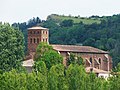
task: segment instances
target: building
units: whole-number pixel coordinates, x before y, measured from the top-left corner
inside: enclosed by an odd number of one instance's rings
[[[84,59],[85,65],[85,67],[93,67],[97,69],[105,70],[106,71],[110,71],[112,68],[112,58],[110,57],[108,52],[92,47],[88,46],[84,46],[68,45],[52,45],[54,50],[55,50],[63,56],[63,64],[66,65],[67,59],[70,55],[70,53],[74,53],[76,56],[80,56]]]
[[[28,28],[28,52],[35,52],[38,44],[41,42],[45,42],[49,43],[49,33],[47,28],[40,27],[36,26],[37,27]]]
[[[109,52],[104,51],[93,47],[88,46],[84,46],[70,45],[53,45],[51,44],[54,50],[56,51],[63,56],[63,64],[66,66],[67,61],[70,55],[70,53],[74,53],[76,56],[80,56],[84,59],[85,65],[85,67],[90,67],[101,70],[107,71],[109,72],[112,68],[112,58],[109,56]],[[33,59],[34,54],[37,46],[40,42],[45,42],[49,43],[49,30],[47,28],[39,27],[38,26],[36,27],[28,28],[28,51],[31,56],[29,59]],[[24,64],[28,62],[26,61],[25,61]],[[27,66],[26,64],[26,66],[24,65],[26,68]]]

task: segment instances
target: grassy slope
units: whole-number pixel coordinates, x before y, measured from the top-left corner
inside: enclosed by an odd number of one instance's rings
[[[84,22],[82,23],[87,24],[98,23],[99,24],[101,22],[100,19],[92,19],[84,17],[82,18],[83,17],[78,18],[67,16],[61,16],[55,15],[51,15],[50,17],[55,20],[57,21],[61,21],[70,19],[74,21],[74,23]]]

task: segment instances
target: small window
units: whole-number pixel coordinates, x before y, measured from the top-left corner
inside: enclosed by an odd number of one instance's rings
[[[44,30],[43,33],[44,35]]]
[[[47,30],[46,33],[47,35]]]
[[[36,39],[34,37],[34,43],[36,43]]]
[[[44,38],[43,41],[44,43]]]
[[[101,59],[99,57],[99,62],[101,65]]]
[[[32,31],[30,31],[30,34],[32,34]]]
[[[47,43],[47,39],[46,37],[46,41]]]
[[[92,58],[90,58],[90,62],[92,63]]]
[[[37,34],[39,34],[39,31],[37,31]]]

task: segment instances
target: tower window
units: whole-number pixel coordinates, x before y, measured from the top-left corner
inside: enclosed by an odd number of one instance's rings
[[[39,38],[37,38],[37,43],[39,43]]]
[[[46,33],[47,35],[47,30]]]
[[[34,37],[34,43],[36,43],[36,39]]]
[[[32,31],[30,31],[30,34],[32,34]]]
[[[47,39],[46,37],[46,41],[47,43]]]
[[[36,33],[39,34],[39,31]]]
[[[44,43],[44,38],[43,41]]]

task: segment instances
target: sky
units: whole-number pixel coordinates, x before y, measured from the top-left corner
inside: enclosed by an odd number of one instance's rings
[[[82,17],[88,17],[93,15],[106,16],[112,16],[114,14],[120,14],[120,0],[0,0],[0,21],[5,22],[13,23],[16,22],[25,22],[34,17],[38,17],[43,20],[45,20],[46,19],[48,15],[52,14],[67,15],[67,16],[69,15],[76,16],[80,15]]]

